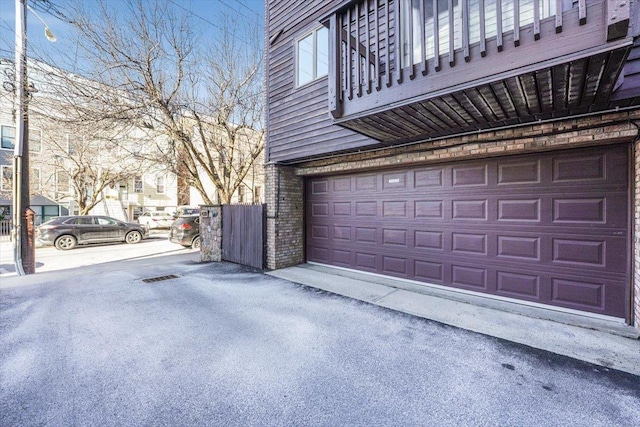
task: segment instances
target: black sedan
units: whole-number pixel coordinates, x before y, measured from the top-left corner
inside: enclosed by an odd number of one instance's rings
[[[169,240],[174,243],[177,243],[183,246],[198,249],[200,248],[200,219],[198,215],[179,216],[174,222],[171,227],[169,236]]]
[[[140,224],[126,223],[110,217],[88,215],[90,216],[62,216],[53,218],[38,227],[37,242],[42,245],[47,246],[53,245],[60,250],[70,250],[81,244],[116,242],[125,242],[131,244],[140,242],[146,235],[146,230]]]

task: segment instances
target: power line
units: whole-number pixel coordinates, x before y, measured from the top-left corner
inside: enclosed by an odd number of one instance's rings
[[[259,14],[254,10],[247,6],[243,1],[237,0],[236,0],[235,4],[237,4],[243,7],[249,11],[254,15],[255,15],[255,18],[251,18],[247,16],[227,3],[226,4],[226,0],[219,0],[223,3],[230,9],[237,13],[241,16],[248,19],[253,21],[257,23],[255,24],[261,25],[262,23],[262,16]]]
[[[177,3],[173,0],[168,0],[170,3],[186,12],[198,18],[204,22],[216,28],[222,32],[227,32],[227,29],[226,29],[194,12]],[[254,47],[256,45],[243,38],[235,37],[238,40],[250,47]],[[230,8],[235,11],[238,12],[236,9]]]

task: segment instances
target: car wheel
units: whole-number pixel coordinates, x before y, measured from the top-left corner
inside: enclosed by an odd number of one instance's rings
[[[198,236],[193,239],[191,247],[194,249],[200,249],[201,244],[201,240],[199,236]]]
[[[76,238],[70,235],[64,235],[59,237],[58,237],[55,242],[55,247],[60,250],[69,250],[74,248],[77,246],[77,242]]]
[[[142,235],[140,232],[136,231],[130,231],[125,237],[125,239],[126,243],[131,244],[139,243],[142,239]]]

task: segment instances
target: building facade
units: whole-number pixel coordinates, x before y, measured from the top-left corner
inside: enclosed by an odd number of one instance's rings
[[[312,262],[404,279],[426,286],[439,286],[505,300],[622,321],[640,328],[640,207],[637,202],[640,189],[640,1],[476,1],[370,0],[298,2],[283,0],[266,2],[267,132],[267,267],[276,269],[304,262]]]

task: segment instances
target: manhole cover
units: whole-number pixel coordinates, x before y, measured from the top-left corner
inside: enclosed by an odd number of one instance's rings
[[[171,274],[173,275],[160,276],[151,278],[142,279],[143,282],[147,283],[151,283],[168,280],[177,278],[180,277],[175,275]]]

